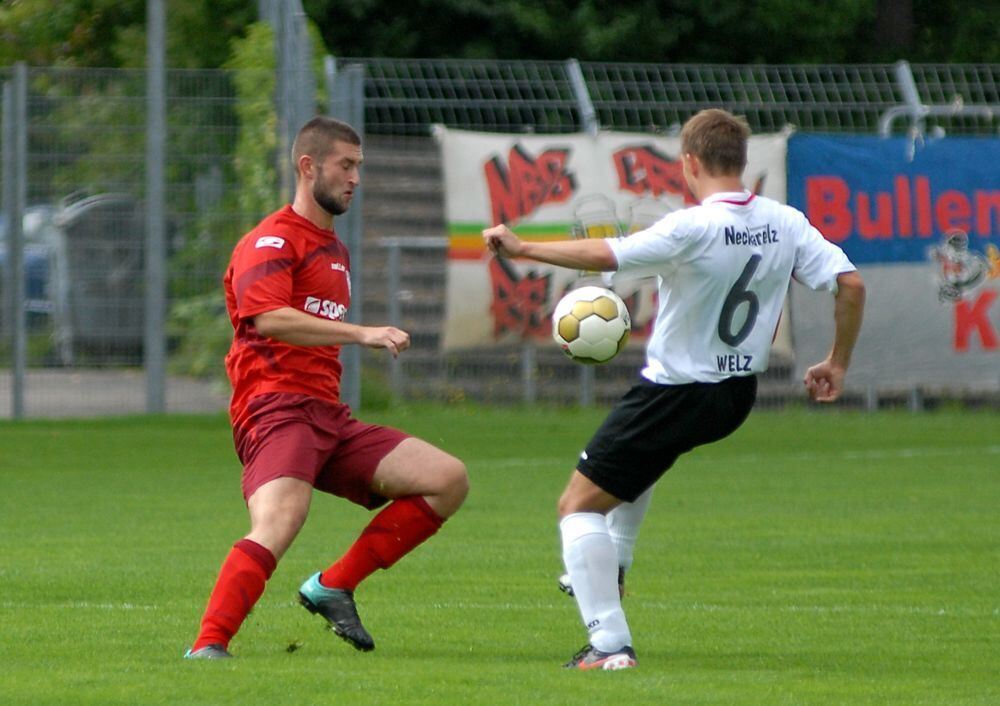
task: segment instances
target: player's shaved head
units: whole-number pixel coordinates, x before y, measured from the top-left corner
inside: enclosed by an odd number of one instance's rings
[[[736,116],[724,110],[714,108],[700,111],[686,122],[681,133],[681,148],[683,153],[696,156],[712,176],[740,176],[747,165],[747,144],[752,130],[743,116]]]
[[[308,155],[316,162],[322,162],[332,150],[335,143],[339,141],[354,145],[361,145],[361,137],[354,128],[347,123],[331,118],[323,116],[316,116],[304,125],[297,134],[292,149],[292,158],[298,172],[299,159],[304,155]]]

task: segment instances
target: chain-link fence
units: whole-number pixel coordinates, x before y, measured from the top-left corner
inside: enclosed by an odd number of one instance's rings
[[[23,99],[26,127],[23,147],[25,155],[24,269],[31,300],[24,345],[27,371],[24,408],[28,415],[48,416],[93,408],[103,413],[143,411],[146,388],[142,372],[145,281],[146,74],[141,71],[28,68]],[[236,237],[258,217],[259,212],[245,213],[236,176],[240,126],[233,76],[225,71],[170,71],[167,80],[166,159],[166,253],[170,301],[177,306],[173,326],[191,327],[189,335],[171,336],[171,358],[185,372],[217,372],[218,360],[198,362],[199,347],[222,311],[218,292],[222,268]],[[185,375],[168,385],[168,408],[176,410],[218,409],[226,397],[222,384]],[[9,371],[12,352],[10,306],[4,308],[1,367]],[[0,411],[11,401],[10,385],[1,379]],[[266,189],[277,203],[276,186],[269,177]],[[9,277],[3,276],[5,302],[10,300]]]
[[[504,132],[573,132],[587,129],[590,120],[603,129],[661,132],[675,130],[693,113],[712,104],[746,116],[755,132],[774,132],[790,125],[808,131],[875,134],[886,111],[903,108],[902,117],[919,117],[921,105],[943,109],[926,127],[945,129],[950,134],[996,134],[1000,126],[1000,65],[937,64],[817,65],[731,65],[568,62],[514,62],[383,59],[358,58],[339,61],[363,65],[366,73],[366,124],[370,133],[426,135],[429,124],[440,123],[453,127]],[[898,132],[908,130],[910,124],[903,119],[893,126]]]
[[[615,397],[637,366],[634,355],[588,379],[577,365],[549,359],[549,351],[514,350],[464,356],[439,351],[444,295],[445,253],[437,240],[445,233],[440,158],[430,135],[431,124],[503,132],[572,132],[597,129],[670,132],[701,107],[717,104],[747,116],[756,131],[774,131],[790,124],[802,130],[862,133],[927,131],[994,136],[1000,127],[1000,65],[735,66],[466,61],[345,58],[326,62],[327,75],[316,78],[329,94],[354,65],[364,72],[363,111],[367,136],[364,218],[364,317],[374,324],[395,317],[414,334],[415,347],[395,365],[382,356],[365,355],[365,398],[373,403],[377,394],[515,400],[589,401]],[[10,416],[19,385],[27,416],[143,411],[143,335],[147,128],[145,71],[28,67],[20,90],[14,69],[4,69],[4,213],[21,212],[21,233],[3,216],[0,277],[5,305],[0,323],[0,416]],[[166,79],[165,200],[169,378],[166,386],[168,411],[222,409],[228,392],[219,374],[228,334],[219,282],[234,240],[287,196],[282,187],[274,95],[281,95],[281,71],[169,71]],[[389,278],[391,260],[400,279]],[[20,319],[23,338],[13,336]]]
[[[369,384],[382,379],[385,389],[399,396],[500,401],[606,402],[616,398],[634,377],[642,358],[641,347],[631,347],[612,364],[591,369],[568,362],[555,348],[513,347],[442,353],[439,348],[445,297],[446,243],[440,236],[445,227],[437,151],[425,132],[433,122],[468,129],[515,133],[540,132],[557,133],[603,129],[670,134],[699,109],[714,104],[746,116],[756,133],[778,131],[790,126],[806,131],[861,134],[920,134],[995,135],[1000,129],[1000,65],[838,65],[782,66],[614,64],[587,62],[479,62],[359,58],[338,61],[363,67],[366,75],[365,116],[369,136],[367,198],[394,214],[390,222],[368,217],[368,261],[380,265],[368,271],[366,306],[369,316],[397,323],[413,333],[415,345],[406,355],[395,361],[370,353],[366,357]],[[790,379],[791,365],[777,358],[763,382],[761,405],[778,405],[803,399],[799,384]],[[867,407],[889,405],[916,408],[929,402],[918,390],[851,389],[847,403]]]

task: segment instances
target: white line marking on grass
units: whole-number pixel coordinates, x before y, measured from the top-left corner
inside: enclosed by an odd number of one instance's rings
[[[958,607],[938,608],[926,606],[893,605],[883,604],[851,605],[785,605],[781,606],[763,605],[726,605],[698,603],[686,605],[659,602],[639,601],[641,607],[667,611],[686,610],[709,612],[744,612],[759,610],[793,613],[832,614],[878,614],[901,615],[919,615],[937,617],[995,617],[1000,615],[1000,608],[979,610],[970,608]]]
[[[690,458],[687,462],[700,462],[715,465],[723,463],[759,463],[765,460],[772,461],[776,459],[799,461],[833,460],[838,459],[853,461],[965,456],[980,455],[1000,455],[1000,445],[994,445],[941,447],[917,447],[882,449],[848,450],[825,452],[776,452],[772,454],[748,453],[724,457],[714,456],[710,459],[695,457]],[[482,468],[495,470],[558,466],[570,468],[575,466],[575,459],[570,455],[555,457],[515,457],[480,461],[476,465]]]
[[[995,455],[1000,454],[1000,445],[987,445],[985,446],[937,447],[924,447],[880,450],[876,449],[864,451],[845,451],[841,453],[841,457],[853,460],[857,459],[862,460],[888,458],[915,458],[931,456],[937,457],[944,456],[971,455]]]
[[[150,611],[161,610],[158,605],[139,605],[128,603],[95,603],[80,601],[56,603],[33,603],[5,601],[0,604],[0,608],[20,610],[29,609],[52,609],[63,610],[70,609],[124,611]]]
[[[1000,608],[982,610],[959,607],[937,607],[881,604],[851,605],[728,605],[701,603],[684,604],[637,600],[632,603],[644,609],[678,612],[730,613],[765,612],[823,614],[846,614],[917,615],[933,617],[964,617],[981,618],[1000,617]],[[552,610],[558,608],[568,600],[563,601],[535,602],[478,602],[458,601],[436,602],[426,605],[429,609],[450,611],[455,610],[510,612],[529,610]],[[280,607],[298,607],[297,603],[289,603]]]
[[[797,461],[813,461],[822,460],[827,461],[839,459],[854,461],[891,459],[896,458],[915,458],[996,455],[1000,454],[1000,445],[984,445],[980,446],[935,447],[922,447],[891,449],[850,450],[823,452],[793,452],[785,453],[777,452],[765,455],[756,453],[740,454],[728,457],[699,458],[691,459],[716,465],[724,462],[759,463],[765,460],[772,461],[778,459]]]
[[[517,457],[479,461],[476,465],[482,467],[501,470],[511,468],[525,468],[557,465],[566,467],[569,470],[571,466],[575,466],[575,457],[568,455],[556,457],[531,457],[527,458]]]

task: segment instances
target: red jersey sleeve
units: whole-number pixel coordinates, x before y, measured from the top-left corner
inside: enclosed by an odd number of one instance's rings
[[[231,264],[230,277],[237,318],[248,318],[264,312],[292,306],[293,278],[297,257],[291,242],[278,235],[249,235],[234,254]]]

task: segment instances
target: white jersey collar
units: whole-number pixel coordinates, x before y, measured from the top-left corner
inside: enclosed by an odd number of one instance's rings
[[[739,206],[746,206],[757,196],[748,189],[742,191],[738,192],[717,192],[705,198],[701,203],[705,205],[716,203],[724,203]]]

